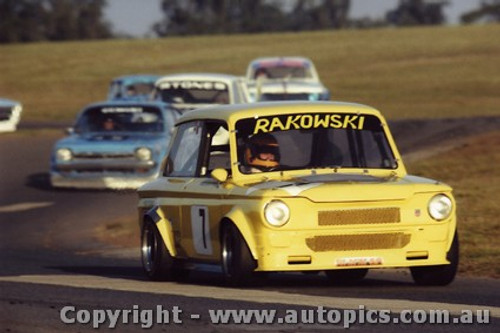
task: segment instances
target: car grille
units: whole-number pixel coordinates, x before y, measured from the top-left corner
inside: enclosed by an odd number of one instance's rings
[[[401,249],[410,243],[411,235],[400,232],[397,233],[368,234],[346,235],[335,235],[317,236],[306,239],[306,244],[311,250],[316,252],[333,251],[373,250],[380,249]]]
[[[365,224],[400,223],[400,208],[374,208],[372,209],[359,209],[343,210],[321,211],[318,214],[318,226],[344,225]]]
[[[0,107],[0,121],[4,121],[9,120],[12,114],[12,107]]]
[[[58,164],[57,169],[62,172],[70,172],[82,174],[93,174],[114,173],[119,174],[123,173],[130,174],[144,174],[150,172],[152,168],[156,165],[153,161],[139,161],[133,153],[125,152],[120,153],[106,152],[79,152],[74,154],[72,159],[68,162]]]
[[[133,174],[137,173],[138,172],[134,169],[121,168],[117,167],[116,168],[110,167],[106,167],[108,168],[84,168],[73,171],[75,172],[83,174],[93,174],[91,173],[99,174],[108,173]]]
[[[134,154],[130,153],[97,153],[91,152],[93,153],[76,153],[74,156],[75,159],[83,159],[81,160],[90,159],[105,159],[109,158],[114,159],[127,159],[134,158]]]

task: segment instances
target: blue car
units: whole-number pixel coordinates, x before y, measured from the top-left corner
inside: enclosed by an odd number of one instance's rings
[[[149,100],[156,81],[161,76],[149,74],[139,74],[135,75],[126,75],[115,78],[110,83],[108,94],[108,100],[118,101],[116,100],[129,101],[142,101]]]
[[[86,106],[78,115],[75,125],[67,130],[68,136],[56,142],[51,155],[50,179],[53,187],[63,188],[112,189],[134,189],[155,178],[159,173],[171,136],[171,131],[176,120],[180,115],[179,111],[164,103],[158,102],[117,102],[106,101]]]

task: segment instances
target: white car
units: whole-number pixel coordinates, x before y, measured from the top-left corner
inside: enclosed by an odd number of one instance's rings
[[[248,102],[248,94],[244,80],[240,77],[226,74],[208,73],[184,73],[182,74],[174,74],[161,77],[156,82],[153,94],[153,98],[170,104],[182,112],[202,107],[226,104],[240,104]]]
[[[322,84],[314,82],[303,82],[285,80],[277,82],[275,81],[265,82],[258,82],[255,89],[255,101],[282,101],[286,100],[305,101],[314,101],[329,100],[329,95],[325,90],[325,88]]]
[[[302,57],[262,57],[251,61],[247,68],[246,77],[247,88],[251,101],[280,100],[330,100],[330,91],[322,83],[315,67],[313,63],[310,59]]]
[[[7,99],[0,98],[0,132],[10,132],[15,131],[19,122],[22,111],[22,106],[20,102],[15,101]]]

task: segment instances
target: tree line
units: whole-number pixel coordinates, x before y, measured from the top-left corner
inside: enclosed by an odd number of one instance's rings
[[[75,40],[90,39],[113,38],[110,24],[104,20],[103,11],[107,4],[106,0],[0,0],[0,43]]]
[[[160,8],[163,14],[162,20],[153,24],[151,30],[158,37],[179,35],[220,34],[316,30],[386,26],[439,25],[447,22],[442,9],[450,4],[450,0],[400,0],[396,7],[387,12],[385,18],[375,20],[366,18],[354,20],[349,18],[349,11],[351,7],[351,0],[296,0],[292,1],[272,0],[162,0]],[[117,37],[112,30],[111,24],[105,20],[104,10],[108,4],[106,0],[0,0],[0,43],[97,39],[112,38]],[[468,23],[485,18],[491,21],[500,22],[500,0],[482,0],[478,8],[462,16],[462,23]]]

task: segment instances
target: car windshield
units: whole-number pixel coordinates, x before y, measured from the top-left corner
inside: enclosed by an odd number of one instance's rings
[[[137,82],[135,83],[126,85],[122,88],[123,92],[124,95],[128,97],[133,97],[137,95],[146,96],[150,94],[154,88],[154,84],[153,83],[143,82]]]
[[[308,78],[312,78],[312,74],[309,68],[302,63],[298,64],[293,63],[289,64],[283,63],[285,64],[280,64],[268,65],[264,64],[257,66],[254,70],[254,79],[261,77],[265,79],[274,79],[297,78],[301,79]]]
[[[276,116],[252,118],[239,120],[236,124],[238,149],[238,160],[241,173],[249,173],[282,170],[293,170],[319,168],[358,168],[395,169],[397,165],[379,118],[369,115],[325,113],[307,113],[305,114],[285,114]]]
[[[264,93],[260,95],[260,97],[259,101],[269,101],[292,100],[296,100],[315,101],[319,100],[319,94],[315,93]]]
[[[143,98],[147,98],[152,92],[154,88],[154,81],[133,81],[132,80],[125,82],[115,81],[110,85],[109,94],[109,99],[126,99]]]
[[[75,129],[78,132],[105,132],[109,131],[146,132],[160,132],[164,130],[164,120],[161,112],[159,108],[150,106],[131,106],[127,105],[121,106],[113,106],[97,106],[86,109],[78,119]]]
[[[159,98],[164,102],[178,104],[229,104],[229,90],[228,85],[222,82],[213,81],[164,81],[159,84],[158,89]]]

